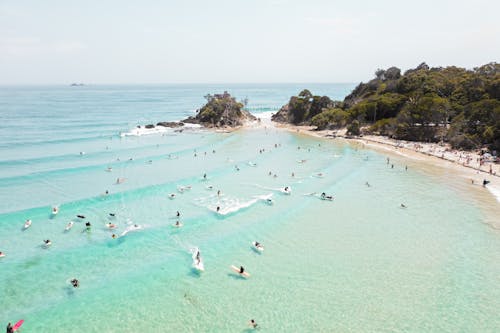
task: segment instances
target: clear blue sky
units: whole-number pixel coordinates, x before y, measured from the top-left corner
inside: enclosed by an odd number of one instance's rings
[[[119,0],[0,0],[0,84],[65,84],[73,82],[98,83],[222,83],[245,82],[358,82],[370,79],[376,69],[396,66],[405,70],[425,61],[431,66],[455,65],[470,68],[492,61],[500,62],[500,1],[487,0],[461,1],[433,0],[408,1],[398,0],[358,1],[314,0],[188,0],[184,1],[154,0],[135,1]]]

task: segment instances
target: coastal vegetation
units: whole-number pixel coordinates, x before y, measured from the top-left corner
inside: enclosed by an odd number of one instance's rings
[[[402,140],[432,142],[448,142],[455,148],[472,149],[486,146],[492,150],[500,150],[500,64],[491,63],[469,70],[455,66],[431,68],[423,63],[414,69],[407,70],[403,75],[398,67],[377,70],[373,79],[366,83],[361,83],[342,101],[333,101],[326,96],[315,96],[308,90],[304,90],[295,96],[272,117],[274,121],[316,126],[320,130],[347,127],[348,133],[354,135],[365,133],[383,135]]]
[[[226,91],[222,94],[215,94],[213,95],[209,94],[205,96],[207,103],[202,107],[196,111],[196,115],[185,120],[183,122],[200,124],[206,127],[222,127],[229,126],[227,127],[241,126],[245,120],[253,120],[256,118],[244,109],[244,102],[239,102]]]

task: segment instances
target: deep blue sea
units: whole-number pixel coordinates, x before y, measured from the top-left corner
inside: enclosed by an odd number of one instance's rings
[[[236,85],[207,85],[35,86],[0,87],[0,250],[6,254],[0,260],[0,325],[25,319],[22,332],[253,332],[248,320],[255,319],[261,332],[500,332],[500,231],[491,227],[491,205],[499,204],[478,194],[470,195],[464,181],[422,163],[391,155],[391,168],[386,155],[346,140],[317,138],[275,127],[266,119],[305,87],[315,94],[342,100],[356,84],[244,84]],[[204,104],[204,95],[227,91],[240,100],[248,97],[248,109],[265,120],[264,125],[245,128],[229,133],[193,128],[180,131],[172,129],[149,135],[132,135],[137,125],[184,119]],[[205,271],[193,267],[193,248],[199,248]],[[242,265],[251,276],[245,278],[231,269]],[[264,244],[264,252],[252,247],[254,240]],[[74,289],[69,281],[77,277],[80,286]],[[322,201],[321,192],[334,198]]]

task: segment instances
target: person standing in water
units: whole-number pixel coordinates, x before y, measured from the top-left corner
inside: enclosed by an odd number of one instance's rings
[[[11,323],[9,322],[6,329],[6,333],[13,333],[14,331]]]

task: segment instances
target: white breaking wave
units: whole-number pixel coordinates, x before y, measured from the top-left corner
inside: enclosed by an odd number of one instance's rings
[[[500,189],[496,187],[492,186],[488,186],[488,185],[486,186],[489,191],[495,196],[498,202],[500,202]]]
[[[173,128],[161,126],[156,126],[152,128],[147,128],[144,126],[139,126],[135,128],[130,130],[129,132],[121,133],[120,134],[121,137],[132,136],[139,136],[157,134],[171,133],[179,130],[188,129],[197,129],[203,126],[196,124],[185,123],[182,127]]]

